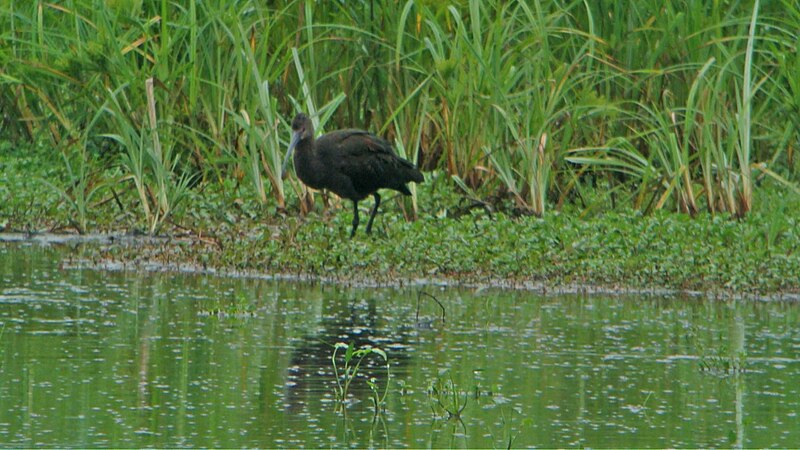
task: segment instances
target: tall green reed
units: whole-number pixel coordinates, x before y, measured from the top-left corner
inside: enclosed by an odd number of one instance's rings
[[[394,141],[399,151],[429,170],[441,170],[453,184],[483,199],[511,198],[516,210],[539,215],[602,178],[610,180],[613,191],[628,192],[636,208],[674,207],[678,211],[725,211],[741,217],[750,211],[757,178],[768,176],[794,188],[799,126],[796,37],[800,14],[792,1],[748,4],[680,0],[666,5],[656,2],[513,1],[395,2],[376,0],[363,4],[290,1],[278,6],[248,0],[168,2],[74,0],[62,3],[8,1],[0,5],[0,71],[0,107],[11,138],[50,143],[65,154],[74,170],[82,152],[98,152],[95,148],[69,144],[80,140],[99,111],[105,111],[91,128],[96,135],[119,137],[92,165],[126,166],[135,195],[121,200],[138,203],[148,228],[167,211],[164,193],[191,171],[202,186],[215,182],[224,190],[246,176],[245,192],[262,202],[284,206],[287,196],[304,194],[301,186],[288,190],[277,174],[290,119],[299,109],[320,116],[319,130],[357,126],[372,129]],[[149,77],[154,80],[158,126],[152,127],[146,118],[152,109],[143,86]],[[154,166],[156,147],[152,136],[162,138],[162,167]]]
[[[102,135],[118,143],[124,150],[119,162],[127,174],[120,181],[132,180],[135,187],[139,204],[143,211],[147,229],[150,234],[158,233],[166,220],[180,211],[181,204],[185,199],[194,176],[181,164],[182,155],[177,149],[175,132],[170,126],[160,125],[157,115],[153,79],[146,80],[145,88],[148,105],[148,123],[142,123],[124,112],[122,105],[130,102],[124,87],[111,93],[108,105],[105,109],[116,121],[117,133],[109,133]]]

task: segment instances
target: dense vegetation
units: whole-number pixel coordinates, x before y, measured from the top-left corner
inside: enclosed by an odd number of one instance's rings
[[[350,218],[338,213],[329,223],[317,219],[304,221],[292,217],[279,227],[225,223],[201,240],[196,239],[158,242],[145,246],[121,243],[85,250],[82,259],[99,262],[101,267],[119,267],[120,262],[129,268],[196,268],[248,274],[279,274],[355,284],[395,285],[425,281],[531,289],[546,292],[594,290],[663,292],[660,290],[708,292],[721,297],[760,297],[798,299],[800,266],[798,220],[755,214],[744,223],[702,214],[696,218],[659,211],[647,216],[629,211],[608,213],[602,220],[581,220],[570,214],[552,213],[540,219],[533,217],[511,218],[503,214],[489,215],[474,213],[457,220],[424,216],[415,222],[402,222],[396,214],[377,222],[380,227],[374,239],[347,239]]]
[[[281,180],[278,170],[288,135],[287,123],[297,111],[309,111],[320,130],[357,126],[371,129],[393,140],[399,152],[417,161],[443,188],[452,187],[472,202],[517,214],[543,215],[572,203],[588,210],[622,205],[647,213],[658,209],[744,216],[752,209],[753,192],[764,177],[780,181],[782,189],[796,190],[797,166],[795,154],[800,128],[800,54],[797,49],[800,9],[795,1],[735,2],[519,1],[406,1],[322,2],[79,0],[57,2],[3,0],[0,4],[0,70],[3,149],[41,147],[64,168],[46,184],[70,210],[71,225],[83,232],[89,229],[105,207],[136,211],[133,222],[152,233],[181,211],[191,193],[213,190],[275,206],[308,209],[308,194],[298,182]],[[412,216],[419,206],[416,197],[404,209]]]

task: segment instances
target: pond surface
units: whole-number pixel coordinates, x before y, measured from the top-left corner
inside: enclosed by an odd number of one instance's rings
[[[429,286],[400,289],[366,289],[190,274],[117,272],[63,268],[64,261],[80,256],[80,248],[56,248],[38,245],[0,244],[0,446],[204,447],[484,447],[610,447],[797,447],[800,443],[800,308],[790,303],[729,302],[679,298],[578,296],[542,297],[523,292],[462,290]],[[387,384],[386,368],[378,354],[368,355],[351,384],[343,413],[334,393],[335,382],[331,357],[336,341],[375,346],[387,351],[389,365],[388,394],[377,418],[366,376],[373,377],[381,396]],[[444,324],[433,296],[447,311]],[[345,360],[336,359],[340,373]]]

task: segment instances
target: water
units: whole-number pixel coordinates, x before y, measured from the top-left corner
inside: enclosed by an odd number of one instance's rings
[[[81,250],[6,243],[0,252],[0,443],[5,446],[140,447],[144,446],[257,447],[507,447],[555,446],[628,447],[797,447],[800,443],[800,331],[797,304],[630,297],[539,297],[526,292],[476,291],[447,288],[367,289],[185,274],[115,272],[63,268],[62,264]],[[337,411],[331,361],[332,345],[339,342],[368,343],[388,351],[391,375],[384,411],[376,418],[364,377],[353,380],[345,415]],[[386,386],[386,369],[373,354],[358,372],[373,377],[381,390]],[[444,324],[437,303],[423,294],[418,324],[416,312],[419,290],[436,297],[447,310]],[[447,416],[458,409],[450,392],[464,405],[459,418]]]

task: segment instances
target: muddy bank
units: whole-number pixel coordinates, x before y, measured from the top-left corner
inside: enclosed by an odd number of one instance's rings
[[[121,233],[109,234],[96,233],[84,234],[65,234],[43,233],[0,233],[0,243],[21,243],[51,245],[103,244],[108,245],[115,244],[138,245],[149,245],[169,242],[175,239],[167,237],[151,236],[140,234],[125,234]]]
[[[69,269],[89,268],[94,270],[173,272],[291,281],[330,283],[356,287],[456,287],[480,290],[491,289],[508,289],[529,291],[541,295],[610,295],[677,296],[692,299],[716,299],[727,300],[742,299],[762,301],[800,301],[800,293],[790,290],[769,292],[737,291],[714,285],[702,290],[657,286],[648,287],[620,282],[609,284],[586,282],[563,283],[564,274],[554,276],[554,281],[522,276],[503,277],[484,272],[456,272],[425,276],[392,271],[378,271],[365,267],[355,270],[332,269],[329,274],[299,270],[275,270],[274,265],[267,265],[269,270],[238,268],[233,264],[220,263],[224,259],[211,257],[221,255],[223,245],[218,240],[201,239],[191,236],[156,237],[138,234],[58,234],[0,233],[0,243],[80,247],[80,253],[71,255],[62,267]]]

